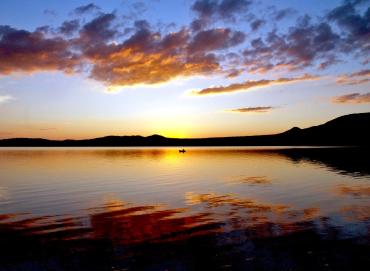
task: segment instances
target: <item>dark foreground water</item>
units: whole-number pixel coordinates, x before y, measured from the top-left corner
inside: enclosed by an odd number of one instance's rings
[[[347,148],[298,148],[188,148],[184,155],[173,148],[47,149],[0,149],[0,270],[370,270],[370,158],[368,150]]]

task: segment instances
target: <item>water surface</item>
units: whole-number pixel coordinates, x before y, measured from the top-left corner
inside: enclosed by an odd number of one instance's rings
[[[184,155],[175,148],[0,148],[0,270],[351,270],[369,269],[370,223],[370,165],[366,150],[350,148],[258,148],[234,147],[230,148],[188,148]]]

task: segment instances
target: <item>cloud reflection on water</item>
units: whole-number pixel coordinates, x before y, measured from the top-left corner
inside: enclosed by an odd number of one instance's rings
[[[173,149],[140,150],[112,150],[36,151],[36,155],[26,151],[2,153],[0,159],[7,166],[15,166],[31,172],[46,174],[64,174],[64,182],[54,182],[47,180],[36,187],[27,179],[26,186],[12,187],[10,181],[2,183],[5,188],[7,184],[17,193],[31,194],[41,189],[40,199],[27,198],[28,204],[46,202],[47,215],[39,215],[32,212],[0,212],[0,270],[221,270],[359,270],[370,265],[368,257],[370,250],[370,211],[367,204],[369,197],[367,180],[370,172],[364,150],[311,149],[219,150],[193,149],[181,156]],[[113,183],[113,188],[123,188],[126,194],[116,194],[116,199],[106,196],[103,201],[99,201],[100,192]],[[72,209],[79,205],[72,205],[67,199],[74,200],[90,193],[92,200],[85,209]],[[78,177],[87,173],[92,177],[97,173],[97,178],[78,185]],[[165,181],[161,185],[160,180],[174,176],[168,174],[171,170],[182,173],[178,179]],[[146,168],[162,174],[155,177],[143,171],[141,162],[145,162]],[[129,194],[131,186],[147,189],[139,194]],[[73,192],[49,190],[72,185]],[[50,204],[55,201],[64,203],[52,208]],[[171,193],[175,195],[176,201],[167,200]],[[237,182],[230,186],[226,185],[231,180]],[[39,211],[39,204],[31,210]],[[162,191],[156,199],[156,190]],[[12,176],[16,176],[17,171],[11,171]],[[191,169],[190,175],[183,169]],[[280,183],[283,193],[278,191]],[[140,177],[131,174],[139,172]],[[188,181],[189,176],[197,177]],[[1,200],[4,207],[9,206]]]

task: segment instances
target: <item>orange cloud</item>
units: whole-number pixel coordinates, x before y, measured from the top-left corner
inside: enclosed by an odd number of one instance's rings
[[[290,26],[286,33],[277,29],[259,37],[246,39],[247,33],[239,31],[229,24],[223,27],[216,23],[217,20],[231,21],[242,15],[252,2],[244,0],[230,1],[209,1],[197,0],[191,7],[197,16],[190,25],[185,25],[172,32],[168,32],[168,28],[154,27],[146,20],[131,21],[123,29],[121,19],[117,12],[105,13],[93,3],[78,7],[71,13],[80,17],[62,22],[60,26],[41,26],[34,31],[20,30],[7,25],[0,25],[0,75],[6,75],[15,72],[58,71],[66,73],[82,73],[111,87],[162,83],[178,77],[186,77],[196,75],[211,75],[216,73],[230,78],[238,76],[244,71],[251,73],[264,73],[276,70],[298,71],[318,66],[322,68],[338,63],[344,48],[350,53],[367,57],[367,36],[359,35],[367,21],[363,15],[354,13],[350,16],[356,16],[359,30],[353,32],[343,29],[344,37],[335,32],[331,23],[343,23],[336,13],[331,14],[330,21],[307,22]],[[222,93],[246,90],[259,87],[316,79],[316,76],[304,75],[297,78],[281,78],[274,80],[248,81],[227,86],[212,87],[193,92],[197,95]],[[362,84],[370,81],[370,70],[365,70],[341,76],[336,80],[340,84]],[[272,20],[278,21],[292,11],[288,9],[272,14]],[[251,23],[253,31],[257,31],[264,20],[256,20]],[[85,17],[88,13],[90,20]],[[354,25],[348,28],[353,29]]]
[[[370,69],[365,69],[367,70],[363,70],[349,74],[344,74],[337,77],[336,82],[337,84],[346,85],[355,85],[362,84],[370,82]]]
[[[241,83],[237,83],[226,86],[213,87],[207,88],[197,91],[191,92],[196,95],[202,95],[217,94],[235,92],[240,91],[244,91],[255,88],[260,87],[292,83],[303,81],[312,80],[316,80],[320,77],[312,75],[306,74],[302,76],[294,78],[281,78],[273,80],[268,80],[266,79],[254,81],[249,80]]]
[[[90,77],[104,83],[109,86],[129,86],[139,84],[154,84],[168,81],[179,76],[208,75],[216,72],[222,73],[221,61],[215,52],[235,46],[243,42],[246,35],[239,31],[234,31],[228,28],[215,28],[194,33],[185,28],[164,35],[151,29],[149,23],[145,21],[135,22],[134,33],[128,38],[118,42],[113,40],[119,36],[118,31],[113,24],[116,17],[113,13],[99,15],[79,29],[79,21],[68,21],[63,23],[59,30],[59,36],[49,33],[47,29],[31,32],[23,30],[18,30],[8,26],[0,26],[0,74],[9,74],[15,72],[51,71],[56,70],[68,73],[90,71]],[[77,34],[69,39],[65,37]]]
[[[113,53],[105,57],[93,60],[94,64],[91,77],[97,80],[105,82],[110,85],[126,86],[138,84],[154,84],[168,81],[179,76],[189,76],[203,74],[209,74],[218,71],[220,67],[214,55],[199,55],[190,57],[180,54],[175,54],[171,55],[164,51],[144,53],[133,48],[123,48],[122,50]]]
[[[353,104],[370,103],[370,93],[361,94],[359,93],[353,93],[349,94],[340,96],[336,96],[332,98],[332,102],[334,103],[347,104]]]
[[[270,106],[266,106],[262,107],[262,106],[260,107],[249,107],[233,109],[226,110],[226,112],[231,112],[248,113],[265,113],[270,111],[275,108]]]
[[[217,72],[222,73],[222,68],[220,62],[217,56],[213,51],[224,49],[234,46],[244,41],[244,33],[237,31],[233,31],[227,28],[219,28],[198,32],[194,37],[188,29],[185,29],[162,36],[160,33],[151,31],[147,24],[141,23],[135,33],[121,44],[114,46],[98,46],[93,54],[88,52],[88,56],[93,63],[93,67],[91,77],[97,80],[105,82],[110,85],[114,85],[125,86],[139,84],[153,84],[165,82],[180,76],[205,75]]]

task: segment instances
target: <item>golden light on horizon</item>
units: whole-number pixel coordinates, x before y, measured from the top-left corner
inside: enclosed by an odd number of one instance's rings
[[[162,135],[169,138],[185,138],[189,136],[189,135],[185,130],[181,129],[173,129],[169,128],[159,133]]]

